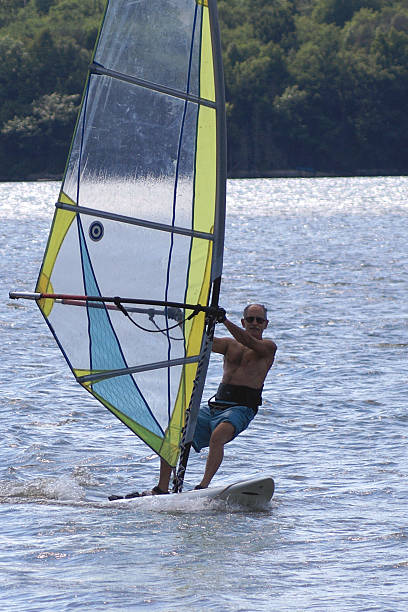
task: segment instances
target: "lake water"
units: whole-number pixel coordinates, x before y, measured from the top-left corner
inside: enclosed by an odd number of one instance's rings
[[[406,610],[408,606],[408,508],[407,415],[408,177],[236,180],[228,182],[228,210],[224,275],[221,304],[236,323],[247,302],[262,302],[269,308],[269,334],[278,344],[277,359],[266,381],[263,406],[247,431],[226,447],[226,457],[213,485],[257,474],[272,474],[277,490],[269,508],[253,512],[192,502],[163,508],[156,497],[142,506],[121,507],[106,501],[108,493],[147,488],[155,484],[159,461],[138,439],[75,383],[34,302],[9,301],[8,290],[33,291],[58,193],[58,183],[0,183],[0,323],[2,351],[0,377],[1,440],[0,460],[0,608],[5,611],[126,610],[208,610],[249,611],[290,610]],[[191,457],[185,486],[190,489],[201,479],[206,452]],[[215,355],[210,365],[205,398],[212,394],[220,379],[223,362]]]

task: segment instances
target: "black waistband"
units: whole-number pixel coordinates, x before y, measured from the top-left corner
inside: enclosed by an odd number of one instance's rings
[[[259,405],[262,405],[262,389],[256,389],[245,386],[220,383],[215,397],[210,399],[208,403],[211,407],[220,408],[218,409],[226,408],[233,405],[241,405],[250,407],[256,412]]]

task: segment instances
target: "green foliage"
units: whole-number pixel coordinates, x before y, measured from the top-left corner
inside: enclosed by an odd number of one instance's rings
[[[61,174],[63,170],[88,66],[105,3],[101,0],[2,0],[0,7],[0,88],[2,95],[0,106],[0,178],[22,178],[34,174]]]
[[[27,5],[29,0],[1,0],[0,7],[0,28],[6,26],[10,23],[14,21],[21,8],[23,8]]]
[[[8,36],[4,36],[0,38],[0,87],[2,103],[0,105],[0,126],[15,113],[23,110],[29,105],[33,98],[31,91],[31,63],[29,54],[21,41],[15,40]]]
[[[35,0],[37,10],[40,15],[44,15],[48,13],[51,7],[54,3],[54,0]]]
[[[404,117],[408,84],[408,2],[386,0],[248,0],[247,19],[233,20],[235,6],[238,14],[244,6],[236,0],[226,12],[223,35],[227,43],[224,50],[228,106],[229,162],[230,173],[252,175],[265,174],[283,169],[309,168],[325,173],[350,173],[362,171],[407,171],[407,159],[403,153],[408,147],[408,120]],[[272,47],[264,43],[273,41]]]
[[[315,4],[313,11],[313,16],[317,22],[321,22],[332,23],[338,26],[343,27],[347,21],[351,20],[356,12],[363,8],[368,9],[379,10],[384,3],[383,1],[379,0],[318,0]]]
[[[1,131],[3,139],[8,151],[8,164],[11,172],[21,172],[24,167],[27,174],[38,174],[44,173],[59,174],[63,168],[67,152],[67,143],[69,143],[79,106],[79,95],[63,95],[56,93],[43,96],[31,104],[30,114],[23,116],[17,116],[5,123]],[[25,151],[30,151],[30,163],[24,166]]]
[[[408,126],[405,109],[408,90],[408,0],[218,0],[224,60],[227,105],[229,170],[232,175],[261,175],[285,169],[310,168],[320,172],[349,173],[363,171],[407,172]],[[57,174],[62,173],[88,64],[105,4],[104,0],[0,0],[0,178],[22,178],[35,174]]]
[[[293,4],[288,0],[276,0],[267,3],[263,0],[248,0],[249,16],[249,20],[252,25],[254,36],[262,42],[267,43],[272,42],[286,45],[294,31],[294,17]]]
[[[2,134],[18,138],[32,138],[41,135],[50,136],[53,132],[57,132],[64,129],[66,125],[70,125],[75,118],[78,111],[79,95],[74,95],[64,96],[57,93],[42,96],[39,100],[32,102],[32,111],[30,115],[23,117],[16,116],[5,124],[2,130]]]

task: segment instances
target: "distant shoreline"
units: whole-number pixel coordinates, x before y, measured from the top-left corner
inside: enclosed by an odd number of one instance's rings
[[[307,168],[268,170],[264,170],[257,172],[241,170],[230,172],[227,178],[232,179],[288,178],[324,178],[347,177],[367,177],[390,176],[408,176],[408,170],[396,169],[398,170],[388,169],[358,170],[352,172],[340,171],[324,172]],[[61,182],[63,176],[62,175],[32,175],[22,178],[6,178],[0,177],[0,183],[9,182],[41,182],[54,181]]]
[[[264,170],[260,172],[237,171],[229,173],[228,178],[303,178],[313,178],[317,177],[321,178],[346,177],[364,177],[387,176],[404,176],[408,175],[408,170],[396,169],[376,169],[370,170],[340,171],[324,172],[307,168],[299,168],[291,170],[287,169],[269,170]]]

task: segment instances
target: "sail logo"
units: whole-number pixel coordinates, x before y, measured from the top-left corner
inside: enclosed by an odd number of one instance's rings
[[[94,221],[90,226],[89,230],[89,234],[90,238],[94,241],[98,241],[102,239],[104,233],[104,229],[103,224],[99,221]]]

